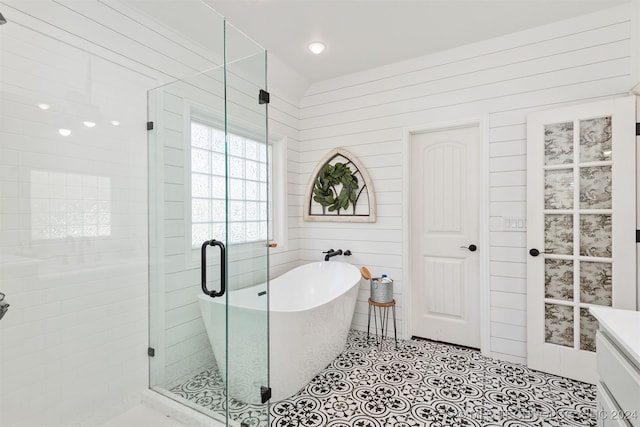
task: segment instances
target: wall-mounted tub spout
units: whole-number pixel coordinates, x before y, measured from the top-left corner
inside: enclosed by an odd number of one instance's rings
[[[344,252],[340,249],[339,248],[336,252],[332,249],[328,250],[330,251],[322,252],[326,254],[325,257],[325,261],[329,261],[330,258],[336,256],[344,254],[342,253]]]

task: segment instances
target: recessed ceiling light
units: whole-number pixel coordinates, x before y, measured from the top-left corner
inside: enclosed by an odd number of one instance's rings
[[[63,136],[69,136],[71,134],[71,130],[67,129],[64,129],[62,128],[58,130],[59,134]]]
[[[325,50],[326,46],[326,44],[322,42],[316,41],[317,42],[313,42],[308,45],[308,49],[313,53],[317,55],[321,53]]]
[[[83,124],[87,127],[92,128],[96,126],[96,123],[94,122],[88,121],[84,121]]]
[[[111,123],[113,126],[118,126],[120,125],[120,121],[114,120],[112,120]]]
[[[43,103],[38,103],[37,105],[40,109],[44,110],[48,110],[50,107],[50,105]]]

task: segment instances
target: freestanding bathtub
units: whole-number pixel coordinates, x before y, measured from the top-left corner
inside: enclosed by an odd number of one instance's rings
[[[271,402],[288,398],[297,392],[334,359],[344,348],[353,315],[359,287],[360,275],[358,268],[345,262],[332,261],[310,263],[296,268],[271,281],[269,285],[269,379],[272,392]],[[224,328],[225,314],[228,314],[228,342],[229,396],[248,403],[260,403],[260,386],[267,385],[267,353],[265,333],[267,317],[265,299],[266,283],[230,292],[227,297],[229,302],[228,313],[225,313],[225,298],[211,298],[204,294],[199,294],[199,305],[211,345],[221,374],[225,377],[227,357]]]

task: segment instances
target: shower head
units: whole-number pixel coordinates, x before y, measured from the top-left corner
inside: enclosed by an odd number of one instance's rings
[[[3,15],[0,12],[0,25],[4,24],[8,23],[7,22]]]

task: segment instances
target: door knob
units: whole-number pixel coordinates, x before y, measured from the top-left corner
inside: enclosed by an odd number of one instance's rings
[[[469,251],[474,252],[477,250],[477,246],[473,244],[472,244],[467,247],[468,246],[460,246],[460,248],[468,249]]]
[[[529,254],[532,256],[536,257],[540,255],[541,254],[553,253],[552,249],[547,249],[548,252],[542,252],[535,248],[533,248],[529,250]]]

